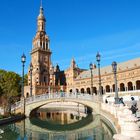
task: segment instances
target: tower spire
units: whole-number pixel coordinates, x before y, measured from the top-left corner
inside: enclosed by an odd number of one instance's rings
[[[43,12],[42,1],[43,0],[40,0],[40,10],[38,18],[38,31],[45,31],[45,24],[46,20]]]
[[[40,7],[42,7],[42,0],[40,0]]]
[[[42,93],[42,91],[46,92],[48,91],[48,87],[50,83],[50,75],[49,70],[50,72],[51,56],[51,51],[49,47],[49,38],[47,34],[46,33],[45,29],[46,21],[43,10],[42,4],[42,0],[37,0],[40,2],[39,5],[39,14],[37,18],[37,31],[35,37],[33,39],[33,48],[31,52],[31,61],[33,66],[33,72],[34,74],[32,76],[33,82],[32,80],[33,90],[33,95],[37,95]],[[30,81],[30,71],[28,74],[28,78]],[[29,83],[31,82],[29,81],[28,81]],[[53,80],[53,77],[52,78]]]
[[[41,0],[40,9],[40,15],[43,16],[44,16],[43,13],[42,0]]]

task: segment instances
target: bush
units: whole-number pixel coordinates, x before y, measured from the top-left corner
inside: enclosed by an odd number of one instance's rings
[[[0,115],[0,119],[3,119],[3,117],[4,116]]]

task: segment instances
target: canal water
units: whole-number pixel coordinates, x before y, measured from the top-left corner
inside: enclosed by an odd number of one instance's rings
[[[69,105],[63,104],[58,103],[60,104],[56,106],[56,104],[52,104],[42,107],[37,110],[35,115],[31,118],[25,118],[27,119],[12,124],[1,126],[0,125],[0,129],[4,130],[4,134],[0,134],[0,139],[5,140],[112,140],[113,135],[115,132],[114,128],[111,125],[105,118],[97,114],[94,114],[91,109],[80,104],[73,103],[73,104],[69,103]]]

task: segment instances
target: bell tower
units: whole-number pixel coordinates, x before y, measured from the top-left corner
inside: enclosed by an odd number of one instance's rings
[[[43,8],[41,3],[39,14],[37,20],[37,31],[35,37],[33,39],[33,47],[31,53],[31,62],[33,66],[32,77],[33,95],[38,94],[42,94],[48,92],[49,81],[50,79],[49,71],[51,63],[51,51],[49,46],[50,42],[48,35],[47,36],[45,28],[46,26],[46,20],[44,14]],[[28,83],[30,86],[30,71],[29,69],[28,78]]]

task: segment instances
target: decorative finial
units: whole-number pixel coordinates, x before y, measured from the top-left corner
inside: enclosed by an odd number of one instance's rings
[[[40,2],[40,7],[42,7],[42,0]]]
[[[43,16],[43,9],[42,4],[42,0],[40,0],[40,16]]]

